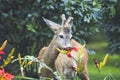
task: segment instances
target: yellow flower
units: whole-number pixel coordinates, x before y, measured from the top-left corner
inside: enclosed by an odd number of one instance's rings
[[[105,58],[104,56],[103,65],[105,65],[106,64],[109,54],[106,54]]]
[[[68,51],[66,50],[61,50],[58,48],[56,48],[59,52],[63,54],[67,54]]]
[[[34,61],[30,61],[24,65],[24,68],[34,63],[32,62]]]
[[[78,48],[78,60],[80,60],[80,57],[84,50],[85,46],[85,43],[80,50],[80,48]]]
[[[4,67],[8,65],[13,58],[13,53],[14,55],[15,48],[13,48],[9,54],[6,60],[4,60],[4,62],[2,66],[0,66],[0,67]]]
[[[104,62],[100,62],[99,66],[97,67],[100,69],[104,66],[103,63]]]
[[[6,78],[2,76],[0,76],[0,80],[6,80]]]
[[[82,71],[82,63],[80,62],[78,62],[77,66],[77,70],[76,70],[78,73]]]
[[[34,62],[32,61],[30,61],[29,60],[28,65],[30,65]]]
[[[20,66],[22,62],[21,59],[21,54],[19,52],[18,57],[18,59]]]
[[[109,54],[106,54],[103,60],[104,61],[102,61],[98,64],[96,59],[94,59],[94,63],[97,67],[99,69],[103,68],[107,61]]]
[[[14,47],[9,54],[8,57],[9,57],[13,56],[15,49]]]
[[[2,51],[5,47],[7,43],[7,40],[5,40],[0,48],[0,51]]]

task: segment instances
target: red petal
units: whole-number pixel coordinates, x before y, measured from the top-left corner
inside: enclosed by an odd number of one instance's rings
[[[69,58],[72,58],[72,56],[70,52],[68,52],[67,55]]]
[[[71,47],[73,48],[71,50],[77,51],[79,50],[75,47]]]
[[[98,63],[96,58],[93,59],[95,67],[99,68],[98,67]]]
[[[8,73],[5,73],[4,76],[6,79],[7,80],[12,80],[12,79],[14,76]]]
[[[2,51],[0,51],[0,54],[4,54],[4,52]]]
[[[0,75],[6,78],[4,79],[7,80],[13,80],[11,79],[15,76],[4,71],[4,69],[1,69],[0,71]]]
[[[2,77],[5,73],[4,69],[1,69],[0,71],[0,75],[2,75]]]

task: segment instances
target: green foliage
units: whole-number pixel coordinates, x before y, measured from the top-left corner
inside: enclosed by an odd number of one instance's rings
[[[44,17],[59,23],[61,24],[61,19],[60,17],[63,13],[67,15],[67,17],[69,16],[73,16],[74,20],[73,25],[73,38],[74,38],[80,42],[83,43],[88,40],[88,37],[94,33],[99,31],[99,26],[98,22],[101,22],[104,27],[107,37],[108,42],[109,40],[109,47],[108,51],[111,51],[111,53],[120,53],[120,36],[119,38],[120,32],[120,5],[120,0],[71,0],[0,0],[0,42],[3,42],[3,40],[7,39],[9,43],[8,45],[8,49],[9,49],[15,46],[17,54],[18,52],[22,53],[22,56],[28,54],[32,56],[37,56],[39,51],[43,46],[47,46],[52,38],[53,34],[52,32],[43,21],[41,17]],[[34,73],[33,69],[37,65],[32,65],[28,68],[27,72],[31,70],[32,75],[38,73]],[[91,73],[95,74],[95,72],[91,70],[90,74]],[[92,51],[88,51],[93,53],[95,53]],[[8,51],[10,50],[6,50],[6,52]],[[29,73],[28,76],[30,76]],[[115,70],[118,71],[120,70]]]
[[[0,38],[1,42],[5,39],[7,39],[11,44],[9,45],[16,47],[19,53],[20,52],[25,54],[29,54],[31,53],[35,55],[37,55],[38,52],[40,48],[47,45],[51,39],[53,35],[53,34],[50,29],[46,26],[42,19],[43,16],[47,18],[57,22],[61,22],[61,18],[60,17],[62,13],[64,13],[68,16],[72,16],[74,17],[73,34],[74,36],[72,37],[76,39],[80,42],[85,43],[85,40],[87,40],[87,36],[88,36],[97,31],[97,29],[96,24],[99,17],[98,16],[97,12],[100,10],[101,6],[97,0],[91,1],[93,0],[82,0],[84,1],[76,0],[73,1],[69,0],[46,0],[19,0],[0,0],[0,22]],[[26,5],[27,3],[27,7]]]
[[[119,69],[120,65],[120,61],[118,60],[120,60],[119,56],[115,54],[111,56],[111,54],[108,58],[108,60],[105,66],[103,66],[105,67],[101,69],[101,72],[99,76],[98,75],[98,72],[96,67],[95,69],[95,66],[93,64],[93,58],[95,58],[96,56],[97,61],[101,61],[102,60],[104,55],[105,55],[105,51],[107,47],[107,43],[106,42],[102,40],[103,41],[98,42],[100,43],[96,42],[91,42],[87,44],[87,47],[96,51],[96,54],[90,55],[89,54],[88,67],[88,71],[90,78],[90,80],[98,80],[97,77],[97,75],[99,78],[99,80],[110,80],[108,79],[113,80],[119,80],[120,76]]]
[[[120,10],[120,4],[119,6],[120,2],[119,0],[109,0],[101,2],[103,3],[103,7],[104,7],[102,11],[103,13],[103,25],[106,33],[107,41],[109,42],[109,46],[108,51],[111,53],[115,53],[119,54],[120,52],[120,36],[119,38],[120,32],[120,19],[119,21],[120,17],[120,12],[119,14]]]

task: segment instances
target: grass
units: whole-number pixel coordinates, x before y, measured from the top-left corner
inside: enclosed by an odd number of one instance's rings
[[[120,56],[116,55],[111,55],[113,56],[110,55],[106,64],[101,70],[100,75],[98,76],[98,71],[97,68],[96,69],[93,62],[93,58],[96,58],[98,62],[102,61],[105,55],[105,51],[107,46],[107,44],[108,43],[104,42],[100,41],[102,42],[92,42],[88,44],[87,43],[87,47],[96,51],[96,54],[89,55],[88,67],[88,71],[90,79],[91,80],[98,80],[97,77],[98,77],[99,77],[99,80],[105,80],[104,79],[108,74],[112,74],[113,75],[115,79],[115,80],[119,80],[120,80],[120,71],[119,73],[120,69]],[[110,78],[111,79],[105,79],[108,80],[114,80],[114,79]]]
[[[106,64],[105,65],[101,70],[100,74],[98,77],[98,71],[96,67],[94,65],[93,58],[96,58],[98,62],[102,61],[104,57],[106,54],[105,53],[107,52],[105,52],[107,48],[107,43],[103,41],[99,42],[94,42],[88,43],[86,47],[88,48],[96,51],[96,54],[93,54],[89,55],[88,66],[88,72],[90,79],[91,80],[98,80],[99,77],[99,79],[100,80],[104,80],[104,79],[105,78],[108,74],[112,74],[112,76],[116,79],[113,79],[111,76],[110,79],[106,78],[108,79],[105,79],[106,80],[120,80],[120,71],[119,73],[120,69],[120,56],[116,55],[109,56],[109,57]],[[81,80],[77,77],[75,77],[74,80]],[[18,80],[19,79],[14,79],[14,80]],[[19,78],[19,76],[15,77],[17,78],[18,77]],[[25,80],[27,80],[26,78]]]

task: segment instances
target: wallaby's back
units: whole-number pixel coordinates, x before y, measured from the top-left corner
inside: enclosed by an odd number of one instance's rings
[[[65,78],[73,78],[75,73],[75,71],[71,68],[73,67],[77,68],[77,64],[75,60],[73,58],[69,58],[67,55],[60,53],[57,58],[55,62],[55,66],[57,71],[60,72],[61,75]],[[79,74],[78,74],[81,79],[82,80],[89,80],[87,73],[87,65],[88,55],[86,49],[83,49],[83,54],[82,52],[80,59],[81,59],[82,67],[83,65],[82,69],[83,71]],[[71,43],[72,47],[74,47],[82,49],[82,45],[73,39],[72,38]],[[74,57],[77,61],[78,57],[78,53],[76,51],[72,51],[71,53],[72,57]]]

